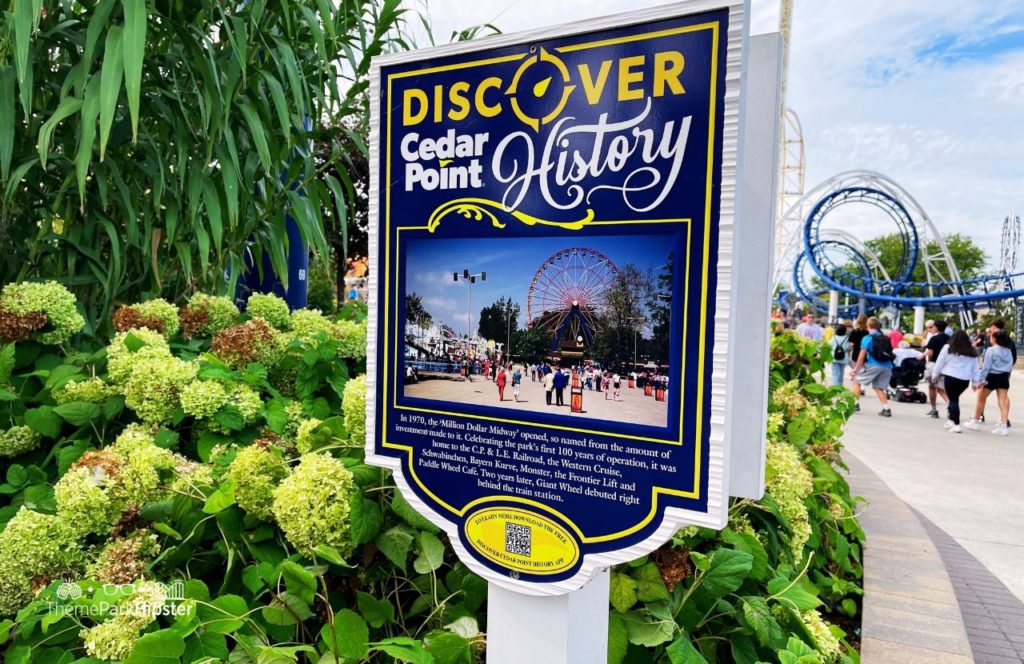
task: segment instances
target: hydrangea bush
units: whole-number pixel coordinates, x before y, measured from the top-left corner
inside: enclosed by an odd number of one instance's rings
[[[0,349],[0,394],[16,395],[0,415],[0,568],[0,648],[8,662],[201,661],[396,662],[470,664],[484,660],[486,583],[456,560],[442,533],[408,506],[384,471],[364,464],[366,326],[362,312],[345,309],[330,318],[311,308],[286,315],[271,298],[258,298],[243,317],[229,300],[196,294],[179,310],[164,302],[123,307],[113,339],[88,341],[63,355],[50,351],[36,332]],[[853,406],[845,392],[816,384],[813,375],[823,367],[819,347],[787,334],[775,339],[765,498],[733,503],[728,526],[722,533],[688,527],[655,554],[612,571],[609,656],[610,662],[851,662],[857,658],[836,618],[858,614],[861,533],[847,486],[836,470],[843,421]]]

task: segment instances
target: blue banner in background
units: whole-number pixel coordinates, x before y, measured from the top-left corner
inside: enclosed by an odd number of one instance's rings
[[[717,260],[728,15],[727,9],[590,33],[383,66],[380,71],[377,302],[376,455],[400,460],[403,479],[433,512],[457,526],[461,544],[482,566],[522,581],[551,582],[574,576],[586,555],[625,549],[652,536],[668,506],[701,512],[707,508],[709,399]],[[502,391],[493,378],[408,380],[406,357],[426,350],[408,320],[406,304],[411,295],[450,343],[431,349],[435,366],[488,368],[499,357],[493,344],[460,342],[499,294],[522,306],[521,324],[550,335],[554,390],[544,390],[545,377],[520,369],[521,394],[510,370]],[[588,351],[610,327],[609,293],[622,287],[634,270],[662,275],[669,297],[670,354],[644,368],[651,391],[628,381],[634,365],[595,367]]]

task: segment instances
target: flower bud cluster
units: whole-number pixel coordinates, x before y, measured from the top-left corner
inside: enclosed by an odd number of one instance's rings
[[[158,611],[167,601],[166,590],[163,584],[154,582],[141,582],[135,586],[134,591],[118,603],[116,614],[108,620],[93,627],[81,630],[79,635],[85,646],[86,654],[97,659],[106,660],[121,660],[129,656],[141,637],[141,631],[155,620]]]
[[[272,508],[273,515],[288,541],[302,554],[312,557],[317,546],[324,545],[334,548],[343,556],[350,554],[353,548],[350,536],[350,498],[354,487],[353,476],[342,462],[324,453],[316,453],[303,456],[299,464],[275,490]]]
[[[162,358],[156,357],[146,358],[136,362],[124,388],[125,404],[135,412],[142,421],[152,424],[166,424],[172,420],[178,408],[180,392],[195,379],[198,373],[198,365],[194,362],[188,362],[172,356]]]
[[[212,296],[201,293],[196,293],[191,297],[188,305],[182,308],[180,315],[183,331],[186,337],[211,336],[237,323],[240,316],[238,308],[230,298],[219,296]]]
[[[62,386],[53,390],[52,395],[57,404],[64,404],[72,402],[86,402],[96,404],[103,404],[109,396],[117,395],[117,389],[107,383],[101,378],[95,376],[81,380],[69,381]]]
[[[46,318],[46,324],[28,337],[41,343],[55,345],[62,344],[84,327],[85,321],[77,309],[77,301],[74,295],[64,286],[54,281],[38,283],[34,282],[12,283],[5,286],[0,294],[0,310],[16,316],[30,316],[34,314],[43,314]]]
[[[152,358],[165,359],[172,357],[167,342],[162,335],[157,332],[144,328],[118,333],[107,347],[107,369],[110,380],[115,384],[122,385],[128,381],[131,376],[136,365],[141,362]]]
[[[32,598],[32,581],[38,577],[52,577],[78,565],[82,554],[76,533],[66,521],[58,515],[42,514],[22,507],[0,532],[0,615],[10,615],[15,613]]]
[[[766,492],[774,498],[782,515],[790,525],[790,549],[796,559],[800,560],[803,556],[803,549],[811,534],[808,511],[805,501],[813,491],[812,475],[802,461],[797,450],[788,443],[769,440],[767,444],[766,471]]]
[[[243,448],[237,453],[228,470],[228,478],[234,482],[234,494],[237,504],[250,514],[267,521],[271,520],[275,489],[288,475],[290,469],[278,449],[254,444]]]
[[[258,318],[262,319],[278,330],[285,331],[292,327],[289,306],[282,298],[272,294],[253,293],[247,301],[246,312],[250,318]]]
[[[362,375],[354,379],[349,380],[345,385],[343,393],[342,409],[344,414],[345,427],[349,434],[352,441],[360,444],[364,443],[366,432],[365,426],[366,410],[366,376]]]
[[[0,457],[15,457],[35,449],[39,444],[41,440],[41,436],[28,426],[19,425],[0,432]]]

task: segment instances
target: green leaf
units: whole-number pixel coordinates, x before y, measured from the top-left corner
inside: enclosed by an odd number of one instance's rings
[[[15,70],[9,65],[0,65],[0,181],[6,181],[9,173],[13,152],[16,119]],[[0,371],[0,382],[6,381],[7,377]]]
[[[81,99],[73,97],[65,97],[61,102],[53,114],[44,122],[40,128],[37,141],[37,147],[41,163],[45,168],[49,153],[51,137],[57,126],[61,121],[79,112],[83,103]]]
[[[382,518],[379,506],[376,502],[364,498],[361,493],[354,493],[350,500],[350,521],[351,525],[350,534],[353,544],[358,545],[371,541],[379,534],[382,523]]]
[[[284,577],[288,591],[308,603],[312,603],[317,587],[317,581],[315,575],[306,569],[294,562],[289,560],[285,560],[280,563],[278,567],[279,573]]]
[[[117,101],[120,93],[124,70],[124,64],[122,52],[123,40],[123,29],[119,26],[112,26],[108,31],[105,44],[104,55],[100,75],[101,84],[100,93],[100,160],[103,161],[117,105]]]
[[[83,426],[94,420],[100,416],[101,410],[99,406],[95,404],[86,402],[70,402],[54,408],[54,412],[66,421],[75,426]]]
[[[760,644],[766,647],[777,647],[783,637],[782,630],[764,599],[756,596],[748,596],[743,598],[743,616],[745,621],[753,630]]]
[[[369,631],[364,619],[350,609],[343,609],[335,615],[333,623],[333,640],[327,640],[328,646],[335,649],[337,655],[344,658],[356,660],[362,659],[368,651],[369,645]]]
[[[333,564],[348,568],[352,568],[342,557],[336,549],[326,545],[317,545],[314,549],[315,555]]]
[[[629,642],[638,645],[648,647],[654,647],[672,640],[677,628],[676,622],[670,620],[656,617],[646,609],[638,611],[631,611],[622,615],[622,620],[626,628]]]
[[[770,570],[769,565],[768,555],[760,541],[750,533],[740,533],[727,529],[722,531],[721,538],[737,549],[751,554],[753,558],[751,570],[751,575],[755,580],[763,581],[767,579]]]
[[[215,414],[213,419],[222,427],[230,431],[236,431],[241,430],[244,426],[244,419],[242,414],[238,408],[232,404],[228,404],[219,409]]]
[[[628,632],[625,623],[621,614],[617,612],[610,612],[608,643],[608,664],[621,664],[625,659],[629,645]]]
[[[32,32],[38,24],[41,5],[41,0],[24,0],[13,3],[13,24],[14,52],[17,71],[17,77],[20,84],[24,85],[28,66],[29,52]]]
[[[13,620],[5,619],[0,621],[0,644],[4,644],[7,640],[11,629],[14,625]]]
[[[15,361],[16,349],[15,344],[5,344],[0,349],[0,384],[4,384],[8,382],[15,365]]]
[[[701,582],[703,589],[716,598],[737,590],[751,572],[754,557],[745,552],[732,549],[721,548],[714,551],[711,557],[709,570],[701,576]]]
[[[123,660],[123,664],[157,664],[161,662],[174,663],[180,662],[180,657],[185,653],[185,643],[181,634],[172,629],[165,629],[145,634],[140,638],[128,659]]]
[[[821,600],[803,587],[801,580],[794,583],[783,577],[777,577],[768,583],[768,591],[778,602],[802,612],[815,608],[822,605]]]
[[[146,0],[124,0],[124,17],[125,23],[123,37],[123,51],[125,86],[131,118],[133,143],[137,140],[140,98],[143,64],[146,46],[147,19],[148,21]]]
[[[610,582],[610,600],[611,606],[621,613],[624,613],[634,606],[638,598],[636,592],[637,582],[626,574],[619,572],[614,572],[611,577]]]
[[[371,595],[361,591],[357,591],[357,602],[359,610],[370,626],[375,628],[379,628],[386,624],[394,621],[395,613],[394,607],[390,602],[385,599],[378,600]]]
[[[59,437],[63,423],[61,417],[55,413],[53,408],[49,406],[41,406],[37,408],[27,410],[24,415],[26,425],[38,433],[48,438],[55,438]]]
[[[244,99],[240,102],[239,109],[247,124],[251,138],[264,169],[266,173],[273,174],[276,170],[272,161],[268,144],[261,119],[258,113],[248,101]]]
[[[420,532],[417,539],[417,552],[419,554],[412,564],[415,571],[421,574],[429,573],[438,569],[443,562],[444,554],[444,545],[436,536],[428,532]]]
[[[228,594],[217,597],[207,604],[199,604],[198,613],[206,629],[215,633],[226,634],[234,632],[241,628],[245,623],[245,616],[250,612],[244,599],[237,595]]]
[[[15,488],[20,487],[28,481],[28,473],[22,465],[18,464],[12,464],[7,470],[6,477],[6,481]]]
[[[698,652],[691,642],[689,637],[685,632],[681,631],[677,638],[667,647],[666,652],[671,664],[707,664],[707,660]]]
[[[183,659],[187,662],[193,662],[204,658],[216,660],[228,660],[229,652],[225,636],[214,632],[203,632],[189,637]]]
[[[670,595],[659,569],[655,564],[649,562],[633,572],[633,576],[637,583],[637,589],[636,593],[639,600],[645,602],[655,602],[669,599]]]
[[[406,563],[410,550],[415,539],[415,535],[405,526],[396,526],[381,534],[376,541],[377,547],[390,561],[404,572],[406,568]]]
[[[81,116],[80,137],[75,160],[80,206],[80,211],[84,212],[86,208],[85,190],[86,180],[91,162],[95,140],[98,116],[100,109],[100,78],[94,76],[90,80],[85,90]]]
[[[261,609],[261,615],[269,624],[280,626],[290,626],[314,616],[308,602],[290,592],[286,591],[275,596],[271,603]]]
[[[391,639],[374,644],[374,649],[390,656],[399,662],[404,662],[410,664],[435,664],[434,657],[416,642],[409,644],[398,644],[399,637]]]
[[[203,508],[203,512],[209,514],[215,514],[222,511],[235,504],[234,489],[234,484],[232,480],[227,480],[220,485],[206,500]]]
[[[447,631],[436,631],[426,637],[427,651],[433,657],[435,664],[474,664],[475,660],[470,642],[461,636]]]
[[[423,530],[435,534],[441,533],[440,528],[435,525],[425,517],[418,513],[406,500],[400,491],[396,489],[392,497],[391,508],[393,512],[409,525],[418,530]]]

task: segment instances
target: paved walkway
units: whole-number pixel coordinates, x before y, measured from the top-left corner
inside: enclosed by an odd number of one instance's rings
[[[583,389],[583,413],[570,413],[570,388],[564,388],[564,406],[547,405],[542,382],[531,381],[528,375],[524,375],[519,402],[514,400],[511,382],[506,386],[503,401],[499,402],[497,386],[491,381],[476,375],[472,381],[456,380],[424,380],[417,384],[405,385],[405,394],[409,396],[498,407],[511,410],[554,413],[573,418],[586,418],[629,422],[663,427],[667,425],[667,401],[656,401],[653,396],[645,396],[642,389],[628,387],[628,379],[621,380],[620,401],[614,401],[613,394]]]
[[[1010,421],[1019,423],[1008,437],[990,435],[991,425],[957,435],[944,431],[941,420],[927,419],[925,405],[894,403],[892,419],[877,416],[877,400],[866,396],[862,401],[863,412],[852,417],[844,439],[854,492],[871,499],[862,519],[869,540],[865,558],[864,663],[898,661],[960,662],[973,660],[986,664],[1024,664],[1024,525],[1024,495],[1018,490],[1024,477],[1024,376],[1014,375],[1010,396],[1020,395],[1022,403],[1011,407]],[[994,401],[986,409],[990,423],[998,418]],[[968,393],[963,410],[973,412],[974,396]]]
[[[845,447],[869,467],[903,500],[950,536],[979,561],[1020,600],[1024,600],[1024,374],[1015,371],[1011,384],[1011,423],[1015,423],[1007,437],[991,435],[992,424],[983,425],[982,431],[965,430],[962,434],[951,434],[942,427],[942,421],[925,417],[928,407],[922,404],[892,403],[893,418],[878,417],[878,399],[872,394],[862,398],[862,412],[851,417],[844,439]],[[991,398],[986,413],[989,423],[998,420],[998,409]],[[973,411],[975,397],[969,391],[961,401],[968,411]]]

